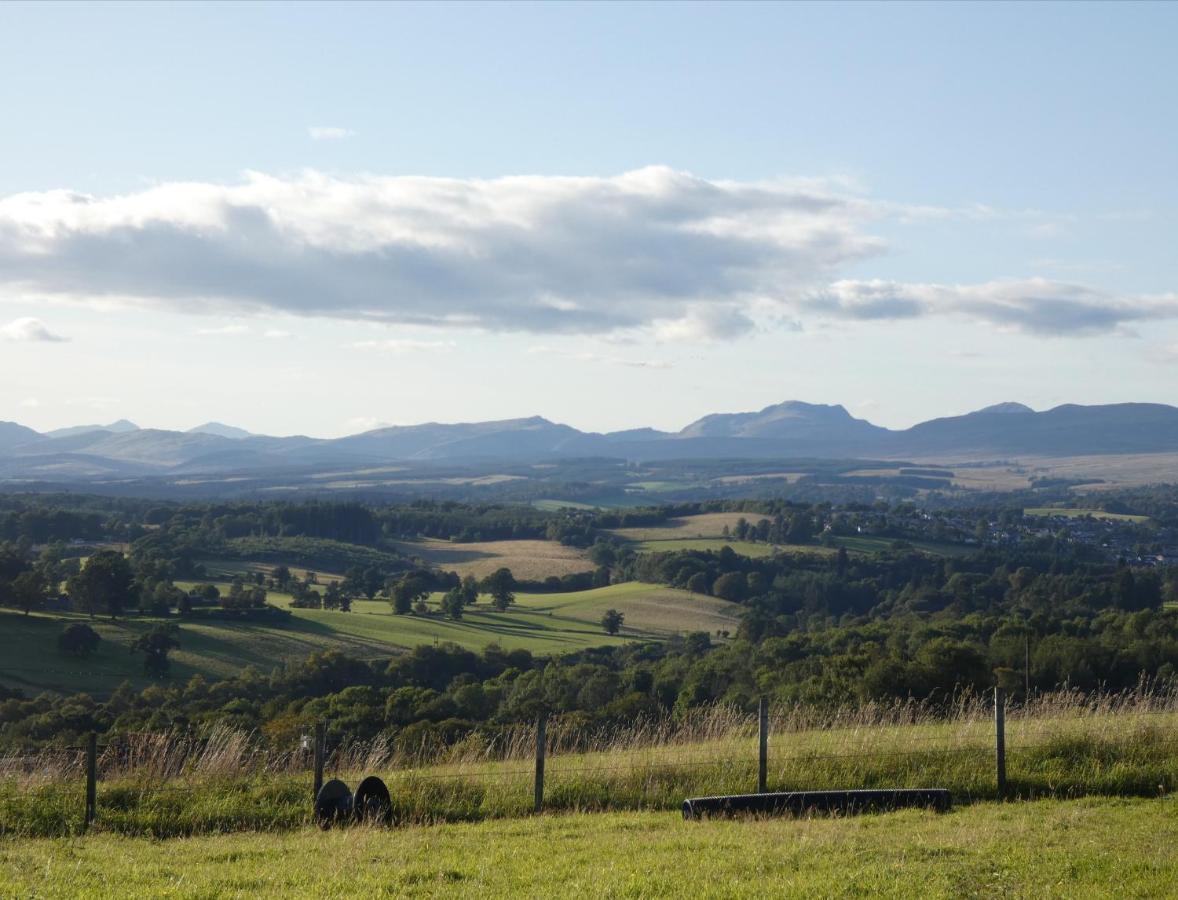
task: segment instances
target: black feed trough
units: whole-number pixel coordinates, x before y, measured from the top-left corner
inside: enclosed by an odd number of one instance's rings
[[[345,783],[337,779],[332,779],[323,784],[315,800],[315,813],[316,819],[321,828],[326,828],[343,821],[351,816],[353,807],[353,794]]]
[[[947,811],[951,805],[951,795],[945,789],[868,789],[856,790],[804,791],[703,797],[684,800],[682,807],[683,819],[695,819],[711,816],[727,816],[747,814],[803,814],[813,812],[855,813],[913,807],[929,808],[939,811]]]
[[[356,819],[374,824],[378,823],[386,824],[392,820],[392,806],[390,793],[382,780],[375,776],[368,776],[360,783],[353,797],[353,809]]]

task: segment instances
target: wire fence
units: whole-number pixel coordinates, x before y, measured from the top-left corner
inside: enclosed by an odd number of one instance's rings
[[[17,752],[0,757],[0,833],[26,828],[46,833],[77,832],[95,823],[115,830],[159,834],[260,827],[293,827],[313,820],[313,802],[325,779],[338,778],[354,786],[361,776],[377,775],[386,785],[401,821],[436,821],[521,815],[542,810],[675,809],[688,796],[785,791],[878,788],[947,788],[959,800],[1054,795],[1163,793],[1178,789],[1178,703],[1059,705],[1030,714],[1027,707],[1008,710],[1000,689],[985,707],[974,704],[967,716],[911,722],[831,719],[813,722],[793,711],[772,713],[763,701],[757,715],[720,708],[690,723],[636,725],[624,733],[586,732],[559,720],[542,719],[476,747],[444,754],[413,753],[384,740],[352,742],[321,725],[290,751],[274,751],[241,733],[219,728],[203,739],[173,734],[125,734],[83,744]]]

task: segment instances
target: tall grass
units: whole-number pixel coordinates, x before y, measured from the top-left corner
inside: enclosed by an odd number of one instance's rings
[[[961,802],[996,797],[991,698],[966,693],[936,703],[907,701],[822,710],[799,706],[772,710],[768,774],[769,790],[944,786]],[[309,822],[311,807],[311,753],[301,748],[276,753],[245,733],[215,727],[201,742],[176,734],[134,735],[108,745],[99,758],[99,827],[112,831],[162,836],[204,832],[295,827]],[[747,792],[757,785],[756,717],[729,706],[711,706],[682,717],[641,720],[622,727],[588,729],[571,718],[553,720],[548,726],[545,807],[554,810],[673,809],[687,796]],[[1131,692],[1089,694],[1067,691],[1038,695],[1007,710],[1007,783],[1012,796],[1153,795],[1178,789],[1178,690],[1144,683]],[[327,761],[327,774],[355,784],[363,775],[379,774],[389,786],[397,820],[407,822],[456,821],[523,815],[531,811],[535,726],[519,726],[491,736],[473,735],[454,746],[404,747],[383,738],[333,747]],[[36,754],[0,758],[0,833],[47,835],[70,833],[81,825],[84,789],[83,755],[72,751],[46,750]]]

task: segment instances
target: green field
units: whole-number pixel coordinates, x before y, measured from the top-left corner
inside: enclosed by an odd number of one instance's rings
[[[427,565],[446,571],[456,571],[460,576],[471,575],[482,579],[501,567],[509,568],[517,579],[541,581],[548,577],[591,571],[595,568],[585,550],[546,540],[508,540],[459,543],[436,539],[395,542],[396,549],[410,558],[419,559]]]
[[[1027,508],[1023,510],[1024,516],[1035,517],[1052,517],[1056,516],[1070,518],[1091,517],[1097,519],[1143,523],[1150,521],[1148,516],[1112,513],[1097,509],[1041,507],[1038,508]]]
[[[476,823],[382,829],[356,828],[326,832],[308,828],[286,833],[249,833],[160,840],[97,834],[79,839],[0,839],[0,866],[5,896],[72,897],[89,896],[215,897],[473,896],[740,897],[790,896],[995,897],[1171,897],[1178,874],[1178,799],[1097,799],[970,805],[945,814],[911,811],[843,818],[717,820],[687,823],[672,811],[550,816]]]
[[[505,613],[492,612],[485,599],[458,623],[438,616],[393,616],[387,601],[356,601],[350,613],[328,610],[291,609],[292,617],[279,624],[171,618],[180,628],[181,649],[173,652],[173,681],[199,673],[210,679],[231,676],[250,664],[265,672],[285,661],[301,659],[316,650],[339,649],[362,658],[379,658],[422,643],[450,641],[476,651],[495,641],[506,649],[522,648],[545,654],[620,643],[632,639],[663,639],[677,632],[735,630],[737,607],[720,600],[660,586],[631,583],[576,593],[519,595],[516,604]],[[66,623],[90,620],[78,613],[24,615],[0,609],[0,682],[34,693],[40,690],[110,693],[124,678],[143,686],[142,659],[127,650],[134,637],[158,623],[157,619],[97,619],[92,623],[103,639],[98,652],[85,661],[63,656],[56,650],[56,638]],[[602,613],[613,606],[627,615],[622,636],[606,636],[599,624]],[[270,592],[270,603],[289,608],[290,595]],[[439,596],[435,594],[430,603],[436,609]]]
[[[738,554],[752,558],[769,556],[781,548],[769,544],[725,539],[691,538],[678,539],[648,540],[636,543],[633,547],[641,552],[653,553],[657,552],[700,551],[718,552],[725,546],[729,547]],[[825,552],[821,547],[808,548],[820,553]]]

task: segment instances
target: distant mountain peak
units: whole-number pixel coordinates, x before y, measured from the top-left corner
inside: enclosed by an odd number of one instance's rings
[[[971,413],[972,415],[987,414],[1020,414],[1035,413],[1032,408],[1024,404],[1016,402],[1002,402],[982,408]]]
[[[103,431],[117,434],[134,432],[140,430],[138,425],[126,419],[120,419],[114,422],[104,425],[96,424],[64,427],[46,432],[45,436],[53,438],[70,437],[93,432]]]
[[[215,421],[210,421],[189,429],[187,433],[194,434],[208,434],[236,440],[244,439],[252,436],[250,431]]]

